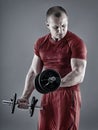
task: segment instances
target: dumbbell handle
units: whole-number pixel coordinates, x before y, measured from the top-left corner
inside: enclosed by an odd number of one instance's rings
[[[11,105],[12,103],[12,101],[4,100],[2,100],[3,105],[4,104],[8,104]],[[35,106],[36,110],[37,109],[43,110],[43,107],[39,106]],[[30,107],[32,106],[28,104],[28,107]],[[16,105],[18,104],[17,102]]]
[[[5,104],[10,104],[8,105],[12,104],[12,101],[2,100],[2,103]]]

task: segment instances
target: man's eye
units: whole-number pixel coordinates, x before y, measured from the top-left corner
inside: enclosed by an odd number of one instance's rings
[[[62,25],[63,28],[65,28],[65,25]]]

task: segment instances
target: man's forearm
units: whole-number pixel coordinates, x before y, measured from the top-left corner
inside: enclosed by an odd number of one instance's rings
[[[74,85],[78,84],[82,82],[84,78],[84,73],[83,72],[81,73],[77,71],[73,71],[71,72],[61,79],[61,85],[59,86],[63,87],[61,86],[66,87],[70,87]]]
[[[35,75],[32,71],[32,73],[28,73],[25,80],[25,86],[22,94],[22,98],[24,98],[28,99],[29,98],[31,94],[34,89],[34,85],[33,81],[35,77]]]

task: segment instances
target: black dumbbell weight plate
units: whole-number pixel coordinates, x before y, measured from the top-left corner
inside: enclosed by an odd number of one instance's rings
[[[41,88],[46,91],[50,92],[55,90],[59,87],[61,80],[59,73],[58,74],[55,70],[49,69],[45,70],[39,75],[39,83]]]
[[[39,100],[34,97],[32,97],[30,109],[30,116],[32,117],[34,112],[35,106],[37,103],[38,101]]]
[[[35,79],[34,85],[37,91],[43,94],[48,93],[48,91],[42,89],[42,88],[39,83],[39,74],[38,74]]]
[[[13,114],[14,113],[16,104],[17,94],[15,93],[13,97],[14,98],[10,100],[12,101],[11,108],[11,113]]]

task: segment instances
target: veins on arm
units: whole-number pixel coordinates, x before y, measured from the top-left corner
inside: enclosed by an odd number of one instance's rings
[[[72,71],[66,75],[66,76],[61,79],[61,85],[59,86],[63,87],[61,86],[69,87],[77,84],[82,83],[85,75],[86,65],[86,63],[87,65],[86,60],[82,59],[73,58],[72,57],[71,62]]]
[[[34,84],[33,80],[34,80],[36,75],[41,72],[41,71],[43,67],[42,61],[41,61],[40,57],[39,57],[36,55],[34,55],[32,62],[32,63],[26,76],[24,88],[22,95],[22,97],[28,99],[29,98],[31,94],[34,89]]]

